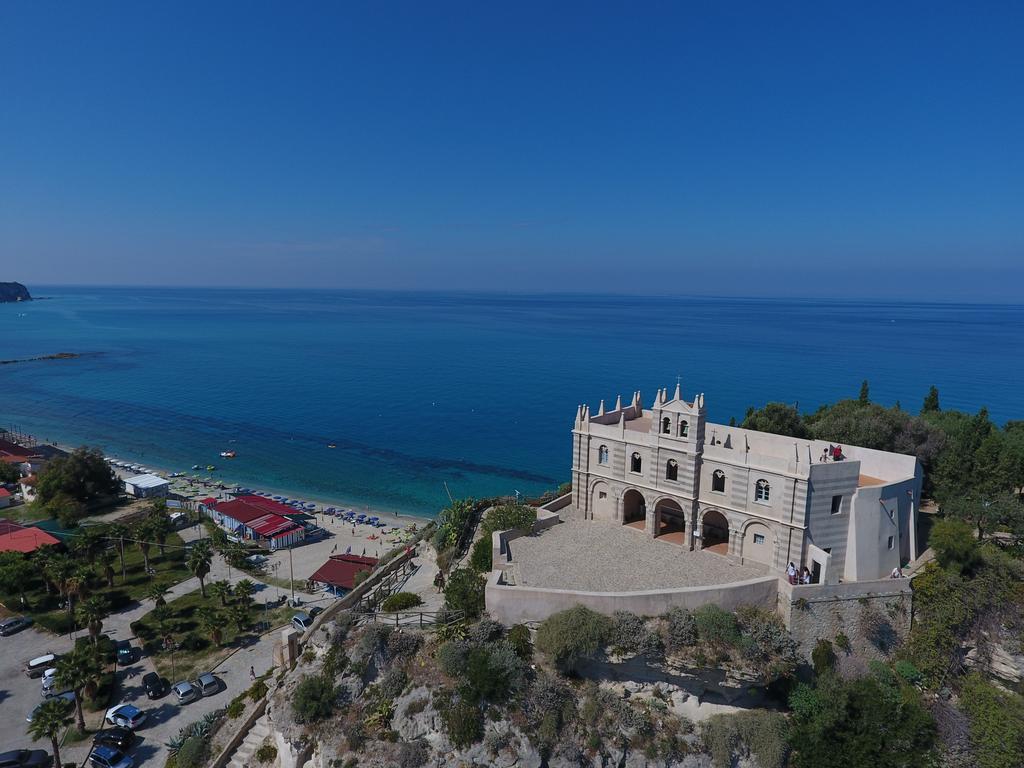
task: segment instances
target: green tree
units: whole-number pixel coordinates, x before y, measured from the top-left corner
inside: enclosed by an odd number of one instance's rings
[[[488,573],[492,568],[492,542],[490,536],[486,536],[475,542],[471,550],[469,562],[473,570],[479,573]]]
[[[858,398],[858,402],[865,405],[870,402],[869,393],[869,385],[868,380],[864,379],[861,384]]]
[[[970,737],[977,766],[981,768],[1019,768],[1024,754],[1024,697],[998,689],[977,673],[970,673],[962,682],[959,699],[962,709],[967,713],[970,724]]]
[[[444,589],[446,609],[454,611],[464,611],[467,618],[473,619],[478,617],[483,611],[485,604],[484,594],[486,581],[481,575],[471,570],[462,568],[454,570],[449,577]]]
[[[240,633],[246,630],[250,624],[250,611],[247,605],[240,603],[235,603],[229,607],[228,612],[230,622],[235,625],[237,629]]]
[[[913,688],[896,686],[889,680],[867,677],[846,681],[827,673],[818,679],[813,689],[801,683],[789,698],[793,713],[790,742],[794,750],[793,768],[927,768],[934,759],[935,725]]]
[[[161,558],[165,556],[165,548],[167,539],[173,531],[174,527],[168,515],[165,501],[162,499],[155,501],[148,517],[150,534],[157,544]]]
[[[26,589],[35,573],[35,566],[20,553],[16,552],[2,552],[0,556],[0,589],[9,594],[18,594],[22,605],[26,603]]]
[[[94,646],[79,646],[75,650],[59,659],[56,665],[56,678],[57,684],[75,693],[75,702],[76,720],[79,731],[84,731],[85,725],[82,701],[84,692],[87,688],[94,691],[103,672],[102,662]]]
[[[131,531],[131,535],[143,556],[145,573],[149,573],[150,569],[149,554],[152,547],[153,528],[151,519],[147,517],[140,520],[133,525]]]
[[[233,591],[230,582],[226,580],[219,580],[209,584],[209,591],[211,596],[219,599],[222,607],[226,607],[228,603],[228,599],[232,596]]]
[[[153,600],[155,606],[159,606],[166,605],[166,597],[169,592],[168,586],[161,582],[154,581],[147,586],[145,594],[147,598]]]
[[[564,669],[572,669],[580,659],[593,656],[607,644],[613,625],[611,619],[582,606],[578,605],[570,609],[553,614],[543,621],[538,627],[535,639],[536,648],[551,657],[557,665]]]
[[[58,768],[63,765],[60,758],[60,739],[65,729],[72,721],[70,714],[71,704],[64,698],[52,698],[43,702],[35,712],[27,730],[29,736],[36,740],[50,738],[53,760],[53,767]]]
[[[770,402],[760,409],[749,408],[740,426],[744,429],[753,430],[801,438],[807,437],[807,429],[802,417],[795,406],[778,402]]]
[[[109,590],[114,587],[114,578],[115,576],[114,563],[117,558],[117,554],[113,549],[105,548],[98,553],[95,559],[96,563],[100,568]]]
[[[958,573],[972,572],[980,563],[980,555],[977,541],[970,526],[963,521],[949,518],[944,518],[935,522],[929,537],[929,546],[934,550],[937,560],[942,567],[951,569]]]
[[[250,579],[242,579],[235,584],[233,590],[234,594],[239,602],[243,605],[247,607],[251,604],[253,595],[255,592],[255,585]]]
[[[193,544],[186,561],[186,565],[192,574],[199,580],[200,584],[201,595],[206,598],[205,582],[205,578],[209,573],[212,565],[213,553],[209,542],[205,540],[200,540]]]
[[[295,718],[298,723],[312,723],[328,718],[333,712],[338,700],[338,691],[331,681],[322,676],[305,676],[298,684],[292,696],[292,705]]]
[[[223,638],[223,627],[225,620],[221,612],[211,607],[203,607],[197,612],[197,616],[200,628],[209,636],[214,645],[219,646]]]
[[[121,487],[120,482],[106,461],[101,451],[82,447],[75,450],[66,457],[58,457],[49,462],[38,476],[36,488],[38,500],[42,505],[46,505],[62,493],[74,501],[86,504],[119,494]]]
[[[924,399],[921,410],[922,415],[931,413],[935,413],[941,410],[939,399],[939,393],[937,387],[932,385]]]
[[[94,642],[98,642],[99,636],[102,630],[103,622],[109,614],[109,607],[106,599],[101,596],[92,596],[82,601],[78,608],[79,618],[86,626]]]
[[[124,551],[125,544],[125,540],[131,536],[129,530],[125,524],[115,522],[108,526],[108,533],[110,540],[116,542],[116,551],[119,559],[122,578],[126,578],[126,567]]]
[[[0,483],[10,484],[18,482],[21,477],[21,471],[17,465],[0,462]]]

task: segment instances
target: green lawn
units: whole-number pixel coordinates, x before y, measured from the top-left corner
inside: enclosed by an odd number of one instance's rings
[[[151,611],[131,626],[141,642],[145,652],[150,655],[159,673],[174,682],[193,678],[201,672],[209,671],[236,649],[257,640],[261,632],[287,624],[294,612],[286,603],[266,613],[258,602],[250,608],[251,626],[241,632],[228,616],[229,609],[222,606],[219,598],[209,596],[204,598],[198,589],[167,603],[169,614],[161,630]],[[199,610],[205,606],[219,611],[224,619],[220,624],[222,635],[220,645],[215,645],[199,623]],[[173,655],[163,647],[163,639],[169,634],[178,646]]]
[[[165,555],[161,556],[156,545],[150,549],[150,567],[156,571],[155,576],[145,573],[143,555],[136,545],[125,544],[125,578],[121,578],[120,561],[115,560],[114,587],[109,589],[100,568],[94,567],[94,575],[88,583],[88,594],[105,596],[111,613],[116,613],[135,601],[143,600],[148,587],[155,579],[168,587],[192,576],[186,567],[182,540],[175,532],[167,537]],[[41,575],[37,573],[32,578],[26,591],[27,606],[21,608],[18,593],[0,593],[3,603],[10,608],[32,616],[38,624],[58,634],[67,633],[70,629],[70,621],[66,611],[60,608],[60,597],[55,593],[48,593]]]

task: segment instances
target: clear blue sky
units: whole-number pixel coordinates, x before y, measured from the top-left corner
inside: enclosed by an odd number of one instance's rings
[[[0,4],[0,278],[40,283],[206,284],[899,297],[1019,301],[1024,257],[1024,2],[631,3],[382,3],[55,3],[26,1]]]

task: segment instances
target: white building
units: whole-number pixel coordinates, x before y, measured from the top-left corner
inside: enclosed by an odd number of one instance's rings
[[[142,474],[123,479],[125,491],[136,498],[153,498],[166,497],[169,493],[170,481],[153,474]]]
[[[651,408],[644,409],[638,391],[629,403],[605,412],[603,401],[595,414],[585,405],[578,408],[573,431],[573,510],[578,519],[621,523],[690,548],[710,549],[728,557],[762,563],[782,573],[790,562],[811,569],[815,582],[830,583],[886,578],[893,569],[917,557],[916,516],[923,471],[914,456],[841,445],[841,459],[832,458],[833,445],[822,441],[798,439],[705,422],[704,395],[685,401],[678,385],[673,396],[660,389]]]

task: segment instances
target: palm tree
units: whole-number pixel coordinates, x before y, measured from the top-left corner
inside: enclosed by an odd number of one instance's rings
[[[67,555],[55,554],[45,559],[44,570],[45,577],[52,583],[62,600],[67,599],[69,583],[75,575],[76,567]]]
[[[27,729],[28,734],[35,740],[49,738],[51,742],[54,767],[60,768],[59,738],[62,734],[64,729],[72,722],[70,715],[70,702],[62,698],[52,698],[43,702],[34,713],[33,718]]]
[[[247,607],[251,604],[251,598],[255,591],[255,584],[251,581],[247,579],[242,579],[234,585],[234,593],[241,603]]]
[[[122,578],[126,579],[126,567],[124,555],[124,540],[128,535],[129,531],[125,525],[120,523],[113,523],[107,527],[110,539],[117,542],[117,552],[120,562],[120,569],[122,573]]]
[[[224,618],[220,611],[209,607],[203,607],[197,612],[197,616],[200,628],[209,634],[210,638],[214,645],[219,646],[223,637],[223,632]]]
[[[161,606],[166,605],[165,597],[169,591],[165,584],[158,582],[154,582],[149,585],[146,591],[146,597],[154,601],[154,606]]]
[[[42,575],[47,594],[49,594],[56,589],[56,585],[51,577],[50,573],[52,564],[58,555],[56,547],[52,545],[47,545],[39,548],[32,554],[31,561]]]
[[[227,598],[231,597],[233,591],[230,582],[223,580],[219,580],[210,584],[210,593],[212,596],[220,599],[222,607],[227,607]]]
[[[212,564],[213,556],[209,541],[201,540],[194,543],[189,553],[186,564],[189,569],[200,581],[201,596],[206,597],[205,584],[204,579],[209,574]]]
[[[166,540],[173,531],[173,526],[166,512],[166,507],[165,503],[161,509],[154,509],[149,516],[148,520],[151,535],[157,542],[161,558],[164,556]]]
[[[95,688],[103,671],[103,665],[97,653],[95,648],[80,647],[58,660],[56,666],[56,682],[61,686],[74,691],[75,695],[75,705],[77,726],[80,731],[84,731],[85,727],[84,714],[82,704],[83,693],[86,688]]]
[[[131,529],[131,533],[144,558],[144,567],[147,574],[150,571],[149,554],[152,544],[150,538],[152,534],[152,529],[151,522],[148,518],[144,518],[135,524]]]
[[[93,596],[84,600],[79,606],[79,618],[87,625],[90,636],[93,638],[94,642],[98,642],[98,638],[102,628],[103,621],[108,615],[108,605],[106,599],[100,596]]]
[[[167,622],[171,615],[171,610],[165,605],[159,605],[154,608],[150,614],[157,626],[158,630],[161,635],[165,634],[167,630]]]
[[[104,548],[97,555],[95,561],[101,568],[107,583],[107,588],[113,588],[115,572],[113,565],[115,559],[117,555],[113,549],[109,548]]]
[[[239,632],[241,632],[248,628],[250,621],[249,606],[240,603],[236,603],[229,607],[230,622],[236,626]]]
[[[74,614],[74,599],[77,597],[85,597],[88,593],[88,581],[93,575],[91,570],[87,566],[78,565],[73,570],[65,583],[65,593],[67,597],[67,603],[69,618],[73,618]]]

